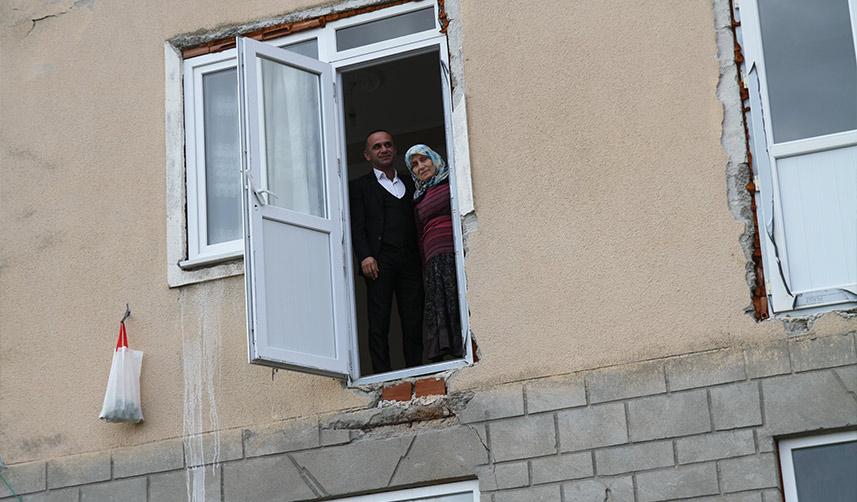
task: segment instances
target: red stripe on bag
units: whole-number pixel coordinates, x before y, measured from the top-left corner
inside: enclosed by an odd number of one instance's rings
[[[116,352],[121,348],[127,348],[128,346],[126,330],[124,322],[120,322],[120,327],[119,334],[116,347]]]

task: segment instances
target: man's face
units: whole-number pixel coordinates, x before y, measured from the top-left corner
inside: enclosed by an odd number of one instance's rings
[[[367,139],[364,151],[364,158],[369,162],[377,169],[384,170],[392,166],[396,153],[396,149],[391,135],[382,131],[371,134]]]

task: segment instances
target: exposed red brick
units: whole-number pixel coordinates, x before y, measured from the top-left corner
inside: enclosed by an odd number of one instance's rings
[[[439,14],[439,19],[441,26],[440,32],[447,33],[449,24],[449,19],[445,7],[445,0],[438,0]]]
[[[382,400],[393,401],[409,401],[412,397],[412,384],[409,382],[403,382],[401,383],[384,387],[382,394]]]
[[[769,317],[769,308],[764,281],[764,274],[760,238],[760,224],[758,212],[755,202],[755,184],[750,181],[746,186],[751,198],[751,210],[754,222],[754,245],[752,257],[754,263],[755,281],[756,285],[752,290],[752,303],[756,320],[761,321]],[[739,67],[744,60],[743,52],[737,38],[736,28],[740,26],[740,22],[734,19],[734,7],[733,0],[729,0],[734,49],[734,61]],[[747,115],[750,111],[749,106],[742,106],[743,124],[745,136],[745,145],[750,173],[752,179],[753,156],[750,147],[749,127],[747,121]],[[739,86],[742,102],[746,102],[749,98],[749,93],[739,73]]]
[[[301,21],[282,26],[267,29],[260,32],[261,36],[261,40],[267,40],[281,37],[298,32],[316,28],[324,27],[326,23],[324,18],[316,18],[302,21]]]
[[[444,380],[431,378],[416,380],[415,389],[415,397],[422,397],[438,395],[446,395],[446,385]]]
[[[190,58],[209,53],[210,51],[209,46],[202,46],[200,47],[196,47],[184,50],[182,54],[184,59]]]

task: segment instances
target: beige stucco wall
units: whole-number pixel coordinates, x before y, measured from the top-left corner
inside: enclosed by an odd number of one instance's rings
[[[751,299],[744,277],[745,258],[738,241],[742,228],[726,207],[725,154],[720,143],[722,107],[714,92],[719,78],[711,2],[704,0],[544,2],[502,2],[502,8],[470,0],[460,1],[473,185],[478,227],[469,235],[467,266],[472,329],[480,346],[481,362],[452,376],[452,390],[787,336],[781,321],[757,323],[744,312]],[[0,163],[0,232],[0,457],[11,463],[182,436],[185,418],[198,411],[206,428],[230,428],[370,404],[373,395],[346,389],[339,380],[247,365],[241,276],[173,289],[167,287],[163,43],[174,35],[281,14],[318,3],[307,1],[70,2],[15,0],[0,5]],[[103,424],[97,419],[119,318],[127,301],[135,312],[128,324],[131,345],[145,351],[143,385],[145,424],[135,426]],[[856,329],[854,322],[829,314],[814,324],[813,332],[824,334]]]

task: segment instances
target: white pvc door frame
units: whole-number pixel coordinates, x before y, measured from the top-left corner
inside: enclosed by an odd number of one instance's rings
[[[363,67],[370,66],[429,52],[437,52],[441,67],[439,73],[443,99],[444,124],[447,152],[447,160],[451,174],[449,178],[458,289],[462,333],[465,355],[462,359],[440,362],[363,377],[360,370],[359,346],[356,328],[356,303],[353,296],[354,288],[353,260],[346,260],[352,329],[352,362],[351,379],[353,385],[363,385],[444,371],[472,364],[473,360],[472,346],[470,342],[469,315],[466,299],[466,278],[464,270],[463,236],[459,207],[457,178],[455,174],[454,141],[452,127],[451,87],[449,79],[449,64],[446,37],[441,35],[405,44],[398,44],[354,57],[334,61],[333,65],[337,75],[337,88],[342,88],[342,73]],[[339,106],[339,117],[340,157],[347,158],[346,149],[344,108],[340,101]],[[348,184],[343,175],[344,182],[342,187],[344,200],[348,200]],[[346,212],[346,233],[350,235],[350,214]],[[349,257],[352,253],[350,238],[346,243]]]

